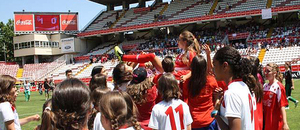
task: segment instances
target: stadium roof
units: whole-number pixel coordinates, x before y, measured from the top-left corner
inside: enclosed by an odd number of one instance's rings
[[[116,6],[122,5],[122,1],[125,1],[123,0],[88,0],[91,1],[101,4],[106,5],[110,4],[114,4]],[[128,2],[130,4],[134,3],[138,3],[139,0],[126,0],[126,2]],[[151,1],[149,0],[144,0],[147,1]]]

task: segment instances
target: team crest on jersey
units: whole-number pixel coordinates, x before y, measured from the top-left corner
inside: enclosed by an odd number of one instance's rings
[[[272,98],[273,97],[273,93],[270,93],[269,96],[269,98]]]

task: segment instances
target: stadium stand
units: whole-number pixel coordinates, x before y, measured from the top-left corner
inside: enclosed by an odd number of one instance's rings
[[[9,75],[13,77],[16,77],[18,69],[19,69],[19,65],[12,65],[0,64],[0,75]]]
[[[300,58],[300,47],[298,46],[296,47],[291,47],[281,48],[277,48],[269,49],[269,51],[267,51],[263,60],[262,64],[265,65],[272,62],[281,65],[285,64],[284,63],[289,61],[290,62],[294,60],[292,59]]]
[[[86,31],[100,30],[107,29],[111,26],[108,25],[112,25],[112,24],[116,19],[117,12],[118,13],[123,13],[120,11],[104,11],[106,12],[102,12],[102,14],[89,25],[85,30]]]
[[[64,62],[52,62],[50,63],[46,63],[30,64],[25,64],[23,68],[24,69],[23,74],[23,78],[29,78],[34,80],[38,80],[48,74],[48,73],[61,66],[66,63]]]
[[[69,69],[71,69],[74,76],[76,74],[82,69],[88,65],[88,63],[77,63],[75,64],[70,64],[61,66],[60,68],[53,72],[52,73],[53,79],[56,80],[60,79],[64,79],[66,78],[65,71]]]

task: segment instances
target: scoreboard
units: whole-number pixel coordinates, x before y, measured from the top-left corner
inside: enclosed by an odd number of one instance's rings
[[[59,31],[78,31],[78,13],[69,13],[71,12],[65,13],[58,13],[54,12],[50,13],[49,12],[45,13],[38,12],[15,12],[14,15],[15,22],[14,27],[14,31],[17,32],[33,32],[54,31],[52,32]]]

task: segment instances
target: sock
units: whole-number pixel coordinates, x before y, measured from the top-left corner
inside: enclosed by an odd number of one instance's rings
[[[291,96],[289,96],[288,99],[289,100],[293,102],[293,103],[297,103],[295,102],[298,101]]]
[[[154,60],[155,56],[153,53],[148,53],[150,54],[136,55],[123,55],[122,59],[123,61],[127,61],[139,63],[143,63]]]

